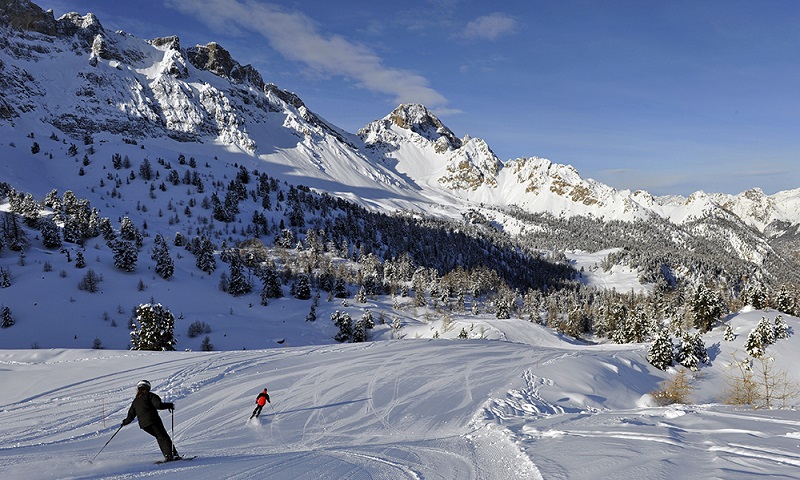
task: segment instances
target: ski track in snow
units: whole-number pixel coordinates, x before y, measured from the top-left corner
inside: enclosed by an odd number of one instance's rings
[[[65,351],[45,360],[3,365],[9,371],[30,377],[34,385],[51,385],[15,399],[0,396],[2,446],[0,450],[0,466],[6,478],[252,478],[264,475],[271,478],[476,479],[541,477],[502,430],[490,430],[474,420],[484,401],[506,381],[494,372],[509,371],[508,377],[519,379],[531,357],[527,348],[515,344],[451,343],[408,349],[403,341],[375,344],[304,348],[257,352],[163,353],[141,354],[102,352],[99,358],[58,360],[75,354]],[[136,379],[150,379],[155,393],[176,404],[174,436],[178,452],[200,456],[190,462],[151,466],[159,456],[155,442],[134,424],[122,429],[91,465],[89,461],[117,429],[131,402]],[[248,421],[257,392],[267,386],[272,400],[256,421]],[[173,430],[170,413],[161,412],[167,430]]]
[[[615,479],[722,478],[726,479],[795,478],[800,461],[800,413],[795,409],[755,410],[708,403],[662,407],[640,406],[641,393],[653,390],[664,377],[646,365],[645,351],[638,345],[578,345],[545,336],[546,346],[500,341],[461,341],[409,340],[248,351],[196,352],[145,352],[62,350],[0,351],[0,468],[4,479],[94,478],[269,478],[299,480],[314,479]],[[176,403],[174,437],[178,452],[199,457],[187,463],[152,465],[159,456],[155,441],[133,425],[123,428],[93,464],[88,462],[116,431],[133,397],[136,380],[148,378],[162,399]],[[257,419],[249,420],[257,393],[267,386],[272,401]],[[161,413],[168,430],[172,430],[172,415]]]

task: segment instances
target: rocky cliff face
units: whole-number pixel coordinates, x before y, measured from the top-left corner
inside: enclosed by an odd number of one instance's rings
[[[45,11],[40,7],[27,0],[0,0],[0,25],[5,25],[17,30],[34,32],[46,35],[55,35],[58,31],[57,23],[53,15],[52,11]]]

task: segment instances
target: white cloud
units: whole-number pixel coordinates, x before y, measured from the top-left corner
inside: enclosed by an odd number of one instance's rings
[[[517,21],[509,15],[501,13],[492,13],[492,14],[480,17],[469,22],[461,33],[461,37],[468,39],[481,40],[495,40],[503,35],[514,33],[517,28]]]
[[[192,3],[181,0],[164,0],[167,5],[180,11],[197,17],[212,28],[219,30],[245,30],[257,33],[266,39],[272,47],[288,59],[300,62],[321,74],[341,76],[355,81],[357,85],[368,90],[392,96],[396,103],[422,103],[431,107],[446,105],[448,99],[430,86],[426,78],[411,71],[386,66],[381,58],[369,47],[350,41],[338,35],[325,35],[319,32],[317,25],[311,18],[299,12],[287,10],[276,5],[248,0],[207,0],[201,9]]]

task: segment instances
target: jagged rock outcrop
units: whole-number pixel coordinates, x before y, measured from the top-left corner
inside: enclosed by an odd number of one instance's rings
[[[168,48],[166,49],[177,51],[179,52],[181,49],[180,44],[180,40],[178,36],[168,36],[166,37],[158,37],[150,41],[151,44],[157,47]]]
[[[57,24],[55,19],[51,10],[46,11],[37,5],[27,0],[0,0],[0,25],[7,25],[14,29],[25,31],[30,31],[40,33],[47,35],[55,35],[57,32]]]
[[[422,136],[436,143],[436,150],[440,153],[448,149],[456,149],[461,147],[462,143],[460,139],[423,105],[415,104],[401,104],[392,112],[387,116],[388,120],[401,128],[409,130]]]
[[[239,84],[247,82],[259,89],[263,89],[264,83],[263,78],[257,70],[250,65],[243,66],[233,59],[229,52],[218,44],[213,42],[203,46],[199,45],[187,49],[187,57],[190,63],[197,68],[202,70],[206,70],[210,72]]]

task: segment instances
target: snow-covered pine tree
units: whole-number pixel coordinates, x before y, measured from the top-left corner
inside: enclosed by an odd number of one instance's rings
[[[352,321],[350,315],[346,312],[337,311],[331,314],[331,319],[335,326],[339,327],[339,332],[335,335],[334,339],[339,342],[345,342],[352,338]]]
[[[794,288],[786,285],[782,285],[777,294],[775,300],[775,308],[779,311],[789,315],[800,316],[800,311],[798,310],[797,293]]]
[[[212,242],[204,236],[199,240],[197,249],[195,250],[196,260],[196,266],[201,270],[210,275],[216,268],[216,261],[214,255],[214,250],[215,248]]]
[[[356,321],[355,325],[353,329],[353,342],[363,342],[367,340],[368,336],[368,330],[374,328],[374,322],[372,312],[367,308],[360,319]]]
[[[6,268],[0,267],[0,288],[9,288],[12,284],[11,279],[11,275],[10,271]]]
[[[309,281],[308,276],[304,274],[299,274],[294,284],[294,295],[296,299],[306,300],[311,298],[311,289],[309,285]]]
[[[352,342],[355,343],[365,342],[367,339],[367,332],[362,318],[356,321],[352,329]]]
[[[0,328],[8,328],[14,325],[15,321],[11,312],[10,308],[7,306],[3,306],[0,310]]]
[[[76,252],[76,256],[75,267],[79,269],[85,268],[86,266],[86,262],[82,252],[80,250]]]
[[[240,257],[236,254],[231,255],[229,266],[229,278],[228,293],[234,296],[242,295],[252,291],[252,285],[244,273],[244,266]]]
[[[129,272],[133,272],[136,267],[136,263],[138,259],[138,251],[135,245],[131,242],[117,239],[108,243],[114,253],[114,263],[117,268]]]
[[[760,281],[752,280],[745,286],[742,292],[742,300],[745,304],[750,305],[756,309],[764,309],[768,307],[768,297],[764,286]]]
[[[674,346],[670,337],[666,330],[660,330],[655,336],[648,351],[648,360],[653,366],[661,370],[665,370],[670,367],[671,367],[674,361]]]
[[[695,327],[702,332],[707,332],[712,328],[714,323],[723,315],[724,304],[720,295],[717,291],[711,289],[702,282],[700,282],[692,293],[688,301],[688,307],[693,316]]]
[[[38,219],[38,228],[41,234],[42,242],[45,248],[51,249],[60,248],[62,244],[60,232],[60,229],[51,216],[45,216]]]
[[[776,340],[784,339],[788,338],[790,334],[788,325],[781,315],[777,315],[774,321],[774,334]]]
[[[174,317],[169,310],[165,308],[160,304],[142,304],[134,309],[134,330],[130,333],[132,349],[137,350],[169,351],[174,350],[174,347],[177,342],[174,336]]]
[[[707,364],[709,360],[708,354],[699,331],[693,334],[685,332],[681,340],[681,344],[678,350],[677,361],[687,368],[693,371],[697,371],[701,363]]]
[[[736,337],[736,336],[730,324],[726,324],[724,333],[724,337],[723,337],[725,341],[733,341]]]
[[[774,344],[776,340],[775,330],[773,324],[770,320],[763,316],[762,316],[755,328],[759,337],[765,349],[769,345]]]
[[[337,298],[347,298],[349,294],[346,287],[345,281],[342,277],[337,277],[334,284],[333,291],[333,296]]]
[[[754,358],[760,358],[764,355],[765,351],[765,346],[761,337],[757,329],[753,329],[748,335],[744,346],[746,353],[750,356]]]
[[[122,218],[120,226],[120,237],[124,240],[130,241],[132,242],[136,240],[137,236],[137,229],[130,218],[126,216]]]
[[[283,292],[281,282],[275,270],[270,266],[259,268],[258,275],[262,282],[262,297],[267,299],[272,298],[279,298],[283,297]]]
[[[169,249],[166,241],[160,233],[156,235],[154,242],[154,246],[151,258],[156,264],[155,270],[158,275],[165,279],[169,279],[174,273],[174,263],[169,253]]]

